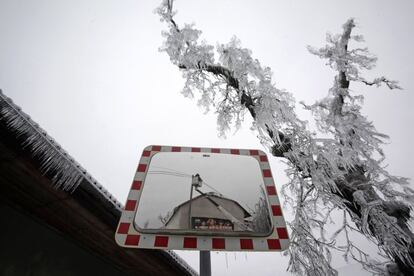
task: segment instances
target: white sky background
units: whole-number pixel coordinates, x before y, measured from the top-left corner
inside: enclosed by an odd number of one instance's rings
[[[160,1],[60,0],[0,0],[0,88],[30,115],[99,181],[121,201],[125,201],[142,148],[151,144],[245,148],[261,148],[255,134],[250,131],[248,122],[236,135],[229,134],[227,140],[218,139],[214,114],[204,115],[194,102],[179,95],[184,83],[180,72],[171,64],[166,54],[157,52],[162,40],[160,33],[165,27],[152,12]],[[359,25],[353,33],[364,34],[368,48],[379,57],[378,66],[368,76],[385,75],[392,79],[397,79],[405,90],[396,92],[351,84],[351,89],[363,92],[366,98],[364,111],[375,124],[378,130],[391,136],[390,144],[385,146],[388,168],[394,174],[413,178],[412,162],[413,150],[413,65],[414,1],[292,1],[180,0],[175,4],[179,12],[176,19],[179,24],[195,22],[198,28],[204,31],[203,37],[213,45],[217,42],[226,43],[234,34],[240,38],[244,47],[252,49],[255,57],[273,69],[276,85],[293,93],[296,99],[311,103],[325,95],[333,82],[334,72],[324,65],[323,61],[307,52],[305,45],[324,46],[326,32],[339,33],[343,23],[350,17],[355,17]],[[214,275],[283,275],[288,261],[278,253],[229,253],[227,255],[212,253],[212,267]],[[276,185],[280,189],[286,178],[279,162],[273,158],[271,162]],[[198,269],[198,255],[194,252],[181,252],[188,262]],[[297,107],[302,118],[309,118],[309,114]],[[344,266],[343,261],[335,259],[335,266]]]

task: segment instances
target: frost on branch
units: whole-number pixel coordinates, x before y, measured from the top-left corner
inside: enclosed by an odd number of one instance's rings
[[[308,50],[313,54],[327,60],[327,64],[336,71],[344,73],[348,81],[358,81],[370,85],[382,86],[380,85],[385,84],[391,89],[402,89],[398,86],[398,82],[389,80],[383,76],[375,79],[372,81],[368,81],[360,75],[360,71],[365,69],[369,70],[374,68],[376,63],[377,59],[374,55],[370,54],[367,48],[362,48],[348,49],[348,45],[351,39],[357,42],[363,42],[364,40],[362,35],[357,35],[351,36],[351,30],[355,27],[355,23],[353,19],[349,19],[343,26],[343,34],[333,35],[328,33],[326,39],[328,43],[324,48],[317,49],[308,45]]]
[[[341,182],[351,192],[349,197],[359,214],[353,221],[366,236],[375,238],[379,246],[390,257],[412,270],[413,264],[413,235],[407,224],[407,220],[410,216],[410,210],[406,203],[412,203],[414,192],[407,185],[407,179],[390,175],[382,163],[385,157],[381,147],[387,136],[378,132],[370,121],[361,113],[363,95],[353,95],[349,87],[351,81],[359,81],[369,85],[374,85],[378,86],[384,83],[391,89],[400,89],[396,82],[380,77],[371,82],[366,81],[361,75],[361,69],[370,69],[374,67],[376,59],[370,54],[366,48],[348,49],[352,29],[355,25],[351,18],[343,25],[344,30],[341,35],[327,37],[328,45],[318,50],[309,47],[311,53],[328,60],[328,64],[338,72],[328,96],[312,105],[306,107],[312,111],[320,131],[333,137],[338,142],[336,152],[344,161],[345,181]],[[361,41],[362,36],[358,36],[358,41]]]
[[[397,82],[380,77],[368,82],[360,72],[374,68],[376,59],[366,48],[347,49],[350,40],[363,41],[362,36],[350,35],[355,24],[352,19],[346,22],[342,34],[327,36],[328,45],[320,49],[308,48],[312,53],[326,60],[328,65],[338,72],[328,96],[310,106],[304,105],[314,114],[318,127],[318,131],[328,138],[318,139],[296,115],[294,111],[295,102],[291,94],[275,86],[270,68],[263,66],[258,60],[253,58],[250,50],[243,48],[238,38],[232,38],[229,43],[215,47],[200,40],[201,32],[192,25],[179,26],[174,20],[172,1],[163,1],[157,12],[168,25],[168,31],[164,32],[165,41],[160,50],[168,54],[172,63],[181,70],[186,81],[183,94],[189,97],[197,96],[199,105],[207,111],[213,109],[217,114],[219,135],[223,135],[234,126],[238,129],[246,113],[253,118],[253,129],[258,132],[258,137],[274,156],[281,157],[286,160],[291,181],[284,188],[285,202],[294,209],[294,220],[289,223],[291,230],[290,264],[289,269],[293,272],[305,275],[335,275],[336,271],[330,265],[331,251],[338,251],[360,263],[368,270],[374,273],[381,273],[384,266],[371,258],[352,242],[349,233],[353,231],[363,234],[380,247],[389,259],[394,260],[400,270],[414,273],[412,258],[414,236],[406,223],[410,217],[410,209],[406,203],[413,198],[414,193],[407,185],[407,179],[392,176],[384,168],[382,163],[384,156],[381,146],[387,136],[377,131],[373,125],[361,112],[362,96],[351,93],[349,86],[351,82],[361,82],[371,86],[385,84],[391,89],[399,88]],[[343,225],[329,238],[325,226],[339,210],[344,210]],[[341,235],[345,240],[345,244],[337,244],[336,239]]]
[[[186,96],[192,96],[197,92],[202,92],[198,102],[207,111],[212,107],[218,115],[218,129],[220,135],[224,135],[234,124],[237,128],[243,119],[246,109],[256,119],[253,127],[261,133],[266,133],[270,130],[276,133],[278,129],[287,128],[293,133],[294,128],[303,128],[303,123],[297,119],[293,109],[294,100],[291,95],[285,91],[277,89],[272,82],[272,73],[270,68],[262,66],[258,60],[253,58],[250,50],[242,48],[238,39],[234,37],[226,44],[220,44],[216,47],[199,40],[201,32],[189,24],[181,28],[173,21],[172,1],[164,1],[156,11],[160,15],[162,20],[169,23],[169,32],[162,32],[165,39],[164,43],[160,50],[165,52],[169,55],[171,62],[181,68],[186,82],[182,93]],[[273,140],[266,135],[262,135],[263,142],[273,144]],[[214,55],[218,56],[218,61],[214,60]],[[278,141],[279,137],[275,135],[274,140]]]

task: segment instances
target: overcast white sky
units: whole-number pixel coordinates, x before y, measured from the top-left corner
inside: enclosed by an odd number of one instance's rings
[[[154,144],[243,148],[262,148],[255,136],[249,129],[249,123],[240,131],[224,140],[217,137],[214,114],[204,115],[195,103],[179,94],[184,84],[180,72],[171,65],[166,54],[157,52],[162,40],[160,33],[165,27],[152,12],[159,1],[71,0],[0,0],[0,88],[30,115],[99,181],[121,201],[125,201],[141,151],[147,145]],[[311,103],[325,95],[332,84],[334,73],[320,60],[307,52],[305,45],[323,46],[326,31],[340,32],[342,24],[350,17],[355,17],[358,23],[355,33],[365,34],[367,47],[379,57],[378,67],[366,76],[384,75],[400,81],[404,91],[389,91],[352,85],[352,90],[364,92],[366,99],[364,111],[381,131],[391,136],[390,143],[385,146],[388,168],[394,174],[413,178],[412,162],[413,150],[413,65],[414,1],[327,1],[300,1],[180,0],[175,4],[179,12],[177,19],[178,24],[195,22],[204,32],[204,38],[211,43],[226,42],[235,34],[240,38],[244,46],[253,50],[254,56],[273,69],[277,86],[293,93],[296,99]],[[213,253],[213,275],[285,275],[287,260],[278,253]],[[273,158],[271,162],[276,184],[279,189],[286,180],[280,164]],[[188,262],[198,269],[198,255],[193,252],[181,252]],[[335,266],[344,266],[343,261],[335,260]],[[298,110],[303,119],[309,115]]]

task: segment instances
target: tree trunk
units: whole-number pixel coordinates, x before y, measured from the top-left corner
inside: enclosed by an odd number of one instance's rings
[[[377,201],[381,202],[380,208],[389,216],[394,217],[398,226],[412,239],[408,245],[410,258],[414,260],[414,235],[407,223],[410,217],[410,208],[403,203],[395,201],[382,201],[370,183],[370,179],[366,176],[363,168],[356,168],[346,172],[345,176],[345,180],[339,178],[335,182],[340,191],[331,191],[346,202],[346,211],[354,218],[358,218],[361,222],[363,218],[363,207],[356,202],[354,196],[360,190],[351,183],[357,180],[361,183],[366,183],[366,185],[358,185],[365,187],[362,191],[367,202]],[[207,64],[200,60],[189,68],[183,64],[178,65],[179,68],[185,70],[201,70],[212,74],[225,80],[228,86],[233,88],[238,94],[241,100],[241,104],[245,106],[254,120],[256,119],[255,105],[258,104],[257,99],[252,98],[249,94],[240,87],[239,81],[234,75],[232,71],[225,67],[214,64]],[[306,178],[312,178],[311,172],[303,172],[296,160],[287,157],[292,150],[292,145],[289,137],[279,130],[276,134],[271,128],[267,127],[267,132],[269,136],[274,142],[271,152],[273,156],[285,158],[289,160],[302,174]],[[414,275],[414,267],[409,264],[406,260],[402,259],[398,253],[391,253],[387,252],[390,258],[394,260],[401,272],[405,275]],[[343,33],[340,41],[344,54],[347,54],[348,43],[353,26],[353,21],[348,21],[349,25]],[[348,89],[350,84],[345,72],[340,71],[337,79],[341,89]],[[370,231],[380,244],[387,242],[382,239],[381,233],[377,233],[375,225],[373,225],[368,214],[368,222]],[[340,112],[344,99],[342,95],[336,95],[340,107],[332,112]],[[171,17],[170,21],[177,32],[181,32]],[[313,158],[304,154],[303,158]],[[363,227],[358,222],[357,227]],[[341,117],[341,113],[335,114]]]

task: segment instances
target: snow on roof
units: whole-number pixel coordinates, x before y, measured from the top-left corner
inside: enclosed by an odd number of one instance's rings
[[[243,211],[245,216],[244,216],[245,218],[250,217],[251,217],[251,214],[242,206],[236,201],[232,199],[227,198],[220,194],[213,192],[209,192],[197,196],[197,197],[192,198],[191,202],[192,201],[194,201],[202,197],[214,197],[226,200],[231,201],[240,207]],[[178,209],[190,202],[190,200],[188,200],[178,205],[174,208],[173,213],[170,218],[178,211]]]
[[[91,184],[109,201],[115,205],[117,209],[122,210],[122,204],[96,180],[71,156],[43,129],[16,105],[0,90],[0,106],[1,118],[15,134],[26,137],[23,146],[29,148],[33,156],[36,156],[40,160],[42,173],[54,172],[54,176],[52,180],[56,188],[73,192],[84,178]]]
[[[122,204],[107,190],[95,179],[66,151],[34,121],[18,106],[0,90],[0,120],[4,122],[12,133],[19,137],[25,137],[22,146],[29,149],[33,157],[40,161],[40,169],[43,174],[53,173],[52,181],[55,187],[65,191],[72,192],[85,180],[100,194],[116,209],[121,212],[123,208]],[[180,257],[174,251],[166,250],[165,252],[192,275],[197,275],[197,272],[191,267]]]

